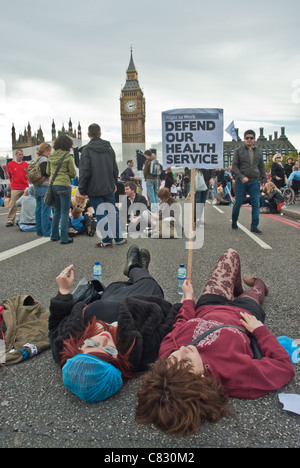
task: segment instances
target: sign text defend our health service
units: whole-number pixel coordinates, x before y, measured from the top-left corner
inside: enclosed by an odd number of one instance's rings
[[[190,168],[197,168],[210,169],[223,167],[223,109],[177,109],[163,112],[162,114],[163,166],[165,168],[173,166],[182,166]]]

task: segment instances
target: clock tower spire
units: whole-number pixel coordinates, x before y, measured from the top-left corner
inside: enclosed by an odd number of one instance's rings
[[[126,73],[126,82],[121,91],[120,102],[120,109],[122,128],[122,140],[123,160],[125,160],[128,154],[128,159],[132,159],[135,154],[136,149],[145,150],[145,100],[143,92],[139,84],[138,77],[138,73],[134,64],[132,47],[131,45],[130,56],[130,61]]]

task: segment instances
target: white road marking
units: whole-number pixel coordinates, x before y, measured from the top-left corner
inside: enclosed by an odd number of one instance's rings
[[[0,253],[0,262],[17,255],[26,251],[44,244],[50,241],[50,238],[43,237],[27,243],[11,249]]]
[[[223,211],[219,208],[215,206],[212,207],[217,210],[219,212],[223,214],[224,214],[224,211]]]
[[[265,241],[260,240],[262,239],[250,231],[248,229],[238,222],[237,223],[238,227],[243,231],[251,238],[256,242],[264,249],[271,249],[273,248],[264,242]]]

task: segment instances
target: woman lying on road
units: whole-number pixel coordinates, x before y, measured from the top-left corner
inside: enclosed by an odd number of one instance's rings
[[[260,279],[244,275],[243,280],[252,289],[243,291],[240,269],[240,258],[236,251],[229,249],[221,257],[200,298],[195,306],[192,281],[186,280],[183,287],[184,294],[182,307],[172,331],[163,339],[159,353],[160,358],[143,378],[141,389],[138,394],[138,404],[136,412],[136,419],[139,423],[156,425],[160,429],[178,436],[194,433],[204,421],[216,422],[227,413],[228,396],[247,399],[257,398],[281,387],[294,377],[294,369],[288,354],[278,341],[263,324],[265,315],[261,305],[267,292],[265,284]],[[253,333],[264,357],[255,360],[247,332]],[[191,342],[208,330],[223,324],[231,325],[226,328],[221,328],[209,334],[195,345],[190,345]]]
[[[157,359],[162,338],[171,331],[181,305],[174,306],[163,299],[163,291],[149,273],[150,252],[133,245],[128,251],[124,275],[128,276],[129,281],[112,283],[104,291],[101,299],[87,305],[82,302],[75,303],[70,293],[74,279],[73,265],[68,266],[56,279],[60,289],[57,296],[51,300],[50,308],[49,329],[51,347],[54,360],[60,364],[65,386],[83,400],[92,402],[102,400],[116,393],[127,379],[135,377],[138,372],[147,370],[149,364]]]

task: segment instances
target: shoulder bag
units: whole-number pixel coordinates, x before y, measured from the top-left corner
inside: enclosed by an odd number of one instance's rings
[[[66,157],[66,156],[70,153],[66,152],[61,159],[58,164],[55,172],[45,194],[44,198],[44,202],[46,206],[50,207],[54,205],[54,196],[52,186],[53,188],[53,183],[60,169],[62,164]]]
[[[261,359],[263,356],[256,339],[254,335],[251,333],[249,333],[241,327],[233,325],[219,325],[208,330],[194,340],[186,346],[193,345],[195,345],[200,341],[204,339],[207,336],[217,330],[221,328],[229,327],[236,328],[242,332],[248,335],[250,339],[250,343],[253,354],[253,359]]]

